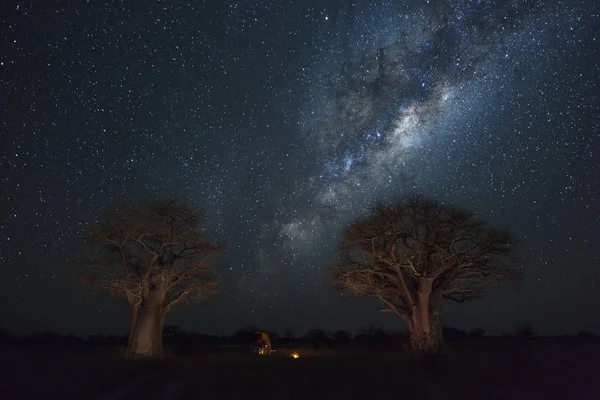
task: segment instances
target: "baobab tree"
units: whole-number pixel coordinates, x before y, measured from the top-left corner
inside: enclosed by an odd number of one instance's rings
[[[480,221],[472,214],[459,208],[421,197],[411,197],[392,205],[376,205],[368,216],[356,220],[344,229],[340,247],[341,261],[331,268],[331,277],[337,289],[361,296],[375,296],[387,306],[380,311],[393,313],[407,322],[413,350],[424,353],[437,353],[443,344],[442,329],[442,299],[450,299],[460,303],[481,296],[485,288],[493,281],[516,283],[519,277],[514,249],[516,241],[510,231],[491,227]]]
[[[218,278],[211,265],[215,255],[221,250],[221,246],[206,240],[202,231],[203,217],[201,212],[172,200],[144,204],[126,205],[112,209],[96,224],[92,226],[85,235],[88,253],[85,259],[77,262],[86,269],[78,273],[84,280],[112,293],[125,297],[131,309],[131,321],[127,352],[131,356],[156,356],[162,354],[162,333],[166,314],[177,304],[184,301],[198,301],[215,292]]]

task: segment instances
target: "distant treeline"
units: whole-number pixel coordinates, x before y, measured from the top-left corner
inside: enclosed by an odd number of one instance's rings
[[[408,339],[408,333],[389,331],[377,326],[370,325],[353,334],[344,330],[340,330],[330,333],[320,329],[312,329],[303,336],[295,336],[291,331],[281,335],[274,332],[268,332],[274,347],[306,347],[321,348],[360,345],[388,348],[404,346]],[[245,327],[228,336],[210,335],[188,332],[177,326],[167,325],[163,331],[163,341],[165,346],[178,348],[185,353],[187,348],[190,352],[198,346],[234,346],[251,347],[257,343],[256,327]],[[63,335],[49,331],[44,331],[22,336],[12,334],[0,329],[0,344],[5,345],[45,345],[53,347],[76,345],[117,346],[127,346],[128,335],[111,335],[95,334],[84,338],[72,335]],[[498,336],[487,335],[485,331],[481,329],[466,331],[444,325],[443,332],[446,341],[451,342],[486,339],[493,340],[514,338],[521,339],[530,339],[541,338],[529,324],[524,324],[511,333]],[[546,337],[558,339],[600,340],[599,336],[592,332],[582,331],[575,335],[566,335]]]

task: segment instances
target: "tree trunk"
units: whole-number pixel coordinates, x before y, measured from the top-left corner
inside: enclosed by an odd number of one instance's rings
[[[135,304],[131,304],[131,321],[129,334],[128,339],[128,343],[126,353],[127,356],[132,356],[131,352],[133,349],[133,340],[135,336],[135,332],[137,321],[137,320],[139,313],[139,305]]]
[[[150,297],[143,299],[137,310],[132,308],[131,332],[129,336],[127,354],[134,357],[142,356],[149,357],[163,355],[162,334],[166,312],[163,305],[164,301],[160,296],[155,295]]]
[[[409,327],[412,350],[422,354],[437,354],[441,350],[443,343],[443,339],[441,317],[441,299],[431,299],[433,280],[432,278],[421,278],[419,284],[418,301],[413,308],[413,312],[410,316]]]

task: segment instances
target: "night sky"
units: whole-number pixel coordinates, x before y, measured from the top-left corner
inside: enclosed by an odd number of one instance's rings
[[[391,329],[405,329],[405,324],[391,314],[379,314],[375,299],[341,299],[327,287],[327,267],[336,261],[336,247],[342,228],[376,202],[419,193],[467,208],[493,224],[512,228],[522,240],[520,248],[526,278],[519,287],[494,287],[486,299],[467,304],[445,306],[444,323],[464,329],[480,327],[491,333],[509,332],[525,321],[544,334],[574,333],[584,329],[600,333],[600,161],[600,7],[596,0],[571,1],[463,0],[433,1],[264,0],[244,1],[126,0],[89,1],[2,1],[0,20],[0,229],[0,320],[4,329],[23,334],[46,329],[79,335],[128,332],[129,312],[124,300],[93,293],[66,277],[74,267],[65,262],[82,251],[81,232],[114,202],[137,202],[174,197],[205,210],[209,235],[228,246],[218,263],[222,272],[221,296],[201,305],[176,307],[166,322],[203,333],[228,334],[248,324],[268,330],[301,334],[311,328],[356,330],[374,320]]]

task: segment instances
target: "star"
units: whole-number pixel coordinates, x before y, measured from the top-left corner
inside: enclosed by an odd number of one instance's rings
[[[327,267],[337,260],[340,235],[349,222],[366,214],[376,203],[394,201],[405,195],[422,194],[463,207],[498,226],[513,229],[522,240],[523,266],[527,279],[519,293],[501,290],[459,312],[448,308],[448,324],[466,329],[488,320],[487,332],[501,333],[526,319],[542,332],[570,332],[577,329],[600,330],[600,323],[579,315],[568,319],[549,318],[548,309],[566,311],[600,304],[596,299],[599,228],[597,209],[599,165],[597,158],[600,107],[598,86],[597,5],[593,0],[583,0],[573,6],[558,2],[463,1],[415,2],[380,2],[331,0],[325,9],[301,2],[237,2],[225,6],[222,1],[207,0],[201,9],[173,0],[120,5],[65,7],[44,1],[30,9],[21,1],[6,19],[0,62],[2,141],[0,185],[0,227],[3,233],[0,250],[5,296],[3,320],[8,328],[24,333],[48,329],[83,334],[124,332],[119,305],[73,288],[68,262],[82,251],[81,233],[113,205],[174,197],[205,211],[206,235],[227,245],[219,262],[225,299],[173,317],[185,328],[228,334],[248,323],[269,329],[302,332],[322,323],[325,330],[355,330],[375,318],[391,329],[404,329],[393,320],[363,310],[353,314],[327,290]],[[99,310],[92,319],[84,310]]]

